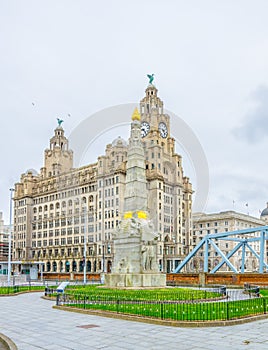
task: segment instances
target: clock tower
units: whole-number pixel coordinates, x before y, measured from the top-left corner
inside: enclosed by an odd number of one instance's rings
[[[170,116],[164,113],[163,102],[158,96],[158,91],[155,85],[150,82],[145,91],[145,95],[140,102],[141,128],[141,133],[146,162],[146,176],[148,184],[148,211],[155,227],[160,236],[158,251],[159,255],[158,260],[162,270],[168,272],[172,271],[187,252],[191,245],[192,239],[191,225],[192,187],[188,178],[183,175],[182,158],[175,150],[175,140],[171,135],[170,120]]]
[[[163,103],[161,99],[157,96],[158,90],[153,84],[149,84],[145,91],[145,97],[141,100],[140,105],[141,120],[142,122],[141,126],[142,134],[142,138],[146,137],[149,133],[159,133],[159,135],[163,140],[168,138],[170,135],[170,119],[168,115],[163,113]]]
[[[68,140],[64,135],[64,131],[61,125],[57,125],[59,126],[54,130],[54,136],[50,140],[50,148],[45,150],[44,168],[41,169],[41,174],[45,177],[57,176],[62,173],[69,172],[73,167],[73,151],[69,149],[69,145]]]
[[[160,151],[160,153],[163,152],[167,153],[172,157],[175,150],[175,140],[171,137],[170,130],[170,116],[164,113],[163,106],[163,102],[158,96],[158,90],[154,85],[150,83],[145,91],[145,96],[140,102],[141,126],[141,135],[143,141],[146,146],[146,150],[148,150],[148,147],[154,145],[158,147]],[[161,167],[158,163],[157,167],[151,168],[161,170],[160,167]],[[149,160],[150,156],[149,154],[146,159]]]

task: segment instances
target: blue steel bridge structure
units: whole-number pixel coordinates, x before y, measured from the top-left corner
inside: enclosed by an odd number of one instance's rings
[[[258,269],[259,273],[263,273],[265,267],[268,271],[268,266],[266,262],[266,242],[268,239],[268,226],[262,226],[253,228],[213,234],[207,234],[199,243],[173,271],[173,273],[180,273],[186,265],[196,256],[199,251],[202,251],[202,255],[204,258],[204,267],[203,271],[206,273],[216,273],[225,264],[235,273],[244,273],[245,271],[246,250],[250,251],[257,259],[259,264]],[[218,253],[217,257],[219,261],[215,267],[209,271],[209,252],[213,249]],[[230,241],[234,242],[234,248],[226,254],[218,246],[219,241]],[[240,249],[241,253],[241,268],[239,272],[230,260]],[[251,245],[259,241],[259,245],[258,253]]]

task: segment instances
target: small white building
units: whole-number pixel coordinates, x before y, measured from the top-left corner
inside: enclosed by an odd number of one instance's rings
[[[4,224],[3,215],[2,211],[1,213],[0,211],[0,274],[4,274],[5,272],[1,267],[1,261],[6,261],[8,258],[8,243],[9,233],[10,229],[9,226]]]

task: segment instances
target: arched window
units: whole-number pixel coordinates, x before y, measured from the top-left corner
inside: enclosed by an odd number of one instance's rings
[[[57,264],[55,260],[52,265],[53,272],[57,272]]]
[[[112,269],[112,262],[109,260],[108,259],[107,266],[107,272],[110,273],[111,273]]]
[[[87,263],[87,269],[86,267],[87,272],[91,272],[91,261],[88,260]]]

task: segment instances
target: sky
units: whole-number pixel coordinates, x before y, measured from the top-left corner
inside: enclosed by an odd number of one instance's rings
[[[111,107],[131,103],[139,103],[148,84],[147,74],[155,73],[155,84],[167,110],[171,111],[185,122],[199,141],[207,160],[209,172],[209,192],[203,212],[233,210],[258,216],[268,200],[267,172],[268,168],[265,154],[268,144],[268,23],[267,18],[268,4],[267,0],[188,0],[137,0],[133,1],[113,0],[94,1],[88,0],[48,0],[44,1],[18,0],[8,1],[0,0],[0,114],[1,118],[0,139],[1,172],[0,177],[0,211],[4,212],[5,222],[9,221],[10,189],[20,178],[20,174],[29,169],[39,170],[43,165],[43,152],[48,146],[57,124],[56,118],[64,119],[65,135],[71,135],[88,118],[98,112]],[[105,146],[121,133],[128,137],[128,128],[110,130],[103,125],[103,132],[84,158],[84,162],[94,161],[100,153],[104,154]],[[183,155],[185,174],[191,178],[196,193],[201,190],[193,160],[177,139],[177,151]]]

